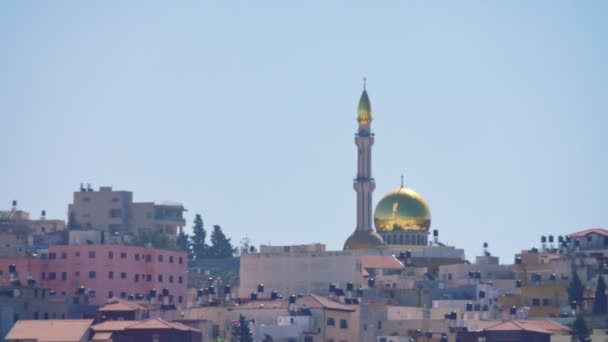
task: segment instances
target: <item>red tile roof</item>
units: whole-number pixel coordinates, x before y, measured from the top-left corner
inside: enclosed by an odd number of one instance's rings
[[[484,329],[484,331],[525,331],[549,334],[562,333],[566,333],[570,331],[570,328],[555,322],[548,320],[519,320],[513,321],[511,320],[502,322]]]
[[[366,255],[361,257],[361,264],[363,268],[380,269],[403,269],[404,265],[393,255]]]
[[[105,332],[120,331],[124,330],[128,327],[137,323],[139,323],[142,321],[107,321],[94,325],[91,327],[93,331],[98,332]]]
[[[92,328],[96,333],[101,332],[107,332],[129,330],[148,330],[171,329],[183,331],[201,332],[196,329],[177,322],[170,322],[160,318],[153,318],[142,321],[137,320],[133,321],[107,321],[93,326]]]
[[[114,297],[105,302],[107,303],[100,307],[99,311],[105,312],[114,311],[145,311],[149,309],[142,305],[132,302]]]
[[[309,309],[321,309],[345,311],[355,311],[354,307],[336,302],[327,298],[315,295],[307,295],[297,299],[295,304],[299,307],[304,306]],[[251,301],[240,305],[234,308],[234,310],[248,310],[271,309],[275,309],[288,310],[289,302],[284,299],[279,299],[275,300],[261,300]]]
[[[577,232],[569,235],[567,236],[574,237],[584,237],[592,233],[594,233],[603,236],[608,236],[608,230],[601,228],[591,228],[593,229],[588,229],[583,231]]]
[[[79,342],[88,331],[93,321],[92,319],[84,319],[80,320],[18,320],[14,325],[5,338],[7,341],[14,340],[32,340],[40,342]]]
[[[111,341],[112,337],[112,333],[110,332],[96,332],[91,340],[91,342],[106,342]]]

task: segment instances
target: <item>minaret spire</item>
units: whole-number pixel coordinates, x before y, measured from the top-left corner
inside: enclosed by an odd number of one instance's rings
[[[371,110],[371,104],[366,89],[366,79],[364,76],[363,81],[363,91],[360,98],[358,109],[358,115],[357,119],[359,124],[358,130],[355,136],[355,142],[358,151],[357,174],[353,186],[357,194],[357,223],[355,232],[348,238],[343,249],[365,249],[374,248],[384,243],[382,239],[374,230],[372,226],[372,193],[375,188],[375,181],[372,176],[371,165],[371,149],[374,142],[374,135],[371,131],[371,123],[372,119]]]
[[[401,188],[405,187],[404,186],[404,176],[405,175],[401,174]]]

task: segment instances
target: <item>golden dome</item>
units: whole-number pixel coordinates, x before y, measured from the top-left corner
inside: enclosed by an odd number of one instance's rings
[[[356,230],[346,241],[344,245],[344,250],[361,249],[373,249],[378,247],[384,244],[384,241],[381,236],[377,233],[373,231],[366,231]]]
[[[365,89],[364,89],[362,94],[361,95],[358,107],[358,115],[357,119],[360,125],[361,124],[365,124],[369,125],[370,124],[372,119],[371,112],[371,104],[367,93]]]
[[[416,231],[428,231],[430,227],[431,219],[430,209],[423,197],[413,190],[403,186],[390,192],[383,197],[377,205],[374,214],[374,223],[377,231],[380,232],[397,230]]]

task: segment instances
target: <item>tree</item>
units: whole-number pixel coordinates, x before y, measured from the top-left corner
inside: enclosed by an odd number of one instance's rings
[[[256,253],[257,251],[254,245],[251,244],[251,240],[247,236],[242,239],[241,238],[239,249],[240,254]]]
[[[570,284],[568,288],[568,294],[569,302],[571,303],[576,300],[577,305],[581,305],[583,300],[584,291],[584,287],[576,271],[576,269],[573,265],[572,270],[573,276]]]
[[[253,335],[249,326],[249,322],[244,315],[240,315],[238,324],[235,330],[235,337],[237,337],[237,341],[240,342],[254,342]]]
[[[232,257],[237,253],[237,249],[233,247],[230,241],[231,239],[226,237],[219,225],[214,225],[210,240],[211,240],[211,245],[209,249],[209,258],[228,258]]]
[[[576,319],[572,324],[571,329],[572,327],[572,335],[571,342],[586,342],[591,341],[589,331],[585,320],[583,316],[579,314]]]
[[[178,234],[176,241],[176,245],[177,249],[183,251],[187,252],[188,258],[190,260],[192,260],[192,255],[191,248],[189,240],[189,235],[185,233],[183,229],[182,228]]]
[[[606,285],[603,277],[601,274],[598,276],[598,280],[595,295],[595,300],[593,306],[593,314],[604,314],[608,313],[608,303],[606,293]]]
[[[70,230],[76,230],[81,229],[81,225],[77,222],[76,216],[74,212],[70,212],[69,215],[67,226],[67,229]]]
[[[166,234],[156,231],[148,229],[140,229],[135,232],[134,237],[131,243],[137,246],[151,246],[156,248],[167,249],[175,249],[174,245]]]
[[[193,235],[190,237],[191,241],[192,257],[196,260],[201,260],[208,256],[208,246],[205,241],[206,239],[206,232],[204,228],[204,224],[200,214],[196,214],[194,221],[193,230]]]

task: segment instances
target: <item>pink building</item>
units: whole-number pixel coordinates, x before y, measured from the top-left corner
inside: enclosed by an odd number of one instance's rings
[[[187,258],[185,252],[162,250],[149,247],[140,247],[121,245],[57,245],[49,247],[48,252],[37,258],[0,258],[0,283],[6,283],[10,280],[9,265],[15,264],[19,279],[23,284],[27,284],[29,274],[40,286],[49,288],[58,293],[74,294],[81,285],[88,290],[93,304],[103,304],[108,299],[114,297],[124,298],[138,294],[147,296],[153,288],[160,297],[164,289],[169,289],[169,303],[179,307],[185,307],[187,288]]]

